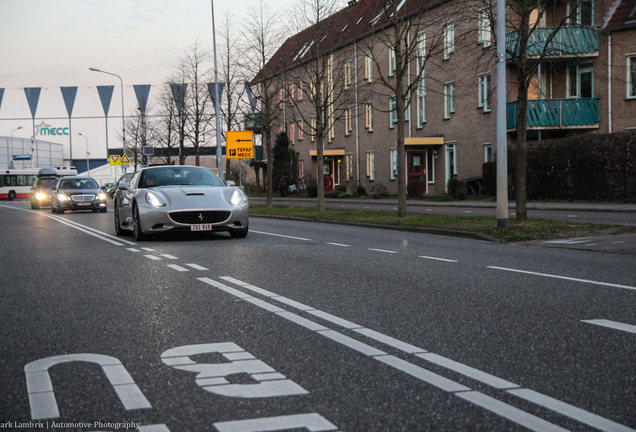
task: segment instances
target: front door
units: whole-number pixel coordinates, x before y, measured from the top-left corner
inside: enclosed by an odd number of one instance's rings
[[[411,183],[413,181],[422,181],[426,185],[426,150],[420,151],[407,151],[408,165],[408,183]]]

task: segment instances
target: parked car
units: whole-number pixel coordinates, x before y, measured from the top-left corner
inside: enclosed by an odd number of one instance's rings
[[[102,191],[105,192],[111,187],[115,184],[111,182],[109,182],[104,184],[101,187]]]
[[[43,206],[49,206],[51,202],[51,190],[57,183],[59,178],[57,170],[53,168],[43,168],[39,170],[38,175],[31,187],[31,195],[30,199],[31,203],[31,209],[39,209]]]
[[[52,190],[51,201],[51,213],[63,213],[67,210],[87,210],[107,212],[107,199],[105,193],[103,193],[95,180],[89,177],[83,177],[75,176],[60,178],[55,186]]]
[[[155,166],[145,168],[135,173],[128,184],[120,184],[114,198],[114,221],[116,234],[120,236],[130,231],[136,240],[143,240],[150,234],[174,231],[187,231],[208,232],[225,231],[235,238],[243,238],[247,236],[249,227],[248,199],[241,189],[230,182],[226,185],[211,171],[205,168],[192,166]]]
[[[121,176],[115,183],[108,188],[107,188],[105,193],[108,197],[109,198],[113,198],[114,195],[118,188],[119,184],[124,184],[129,182],[134,173],[126,173]]]

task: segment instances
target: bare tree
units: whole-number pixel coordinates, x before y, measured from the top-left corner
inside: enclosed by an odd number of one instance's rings
[[[250,7],[248,14],[248,20],[244,28],[247,43],[245,68],[255,77],[252,82],[255,86],[254,94],[260,104],[259,118],[261,131],[266,149],[268,167],[267,172],[267,195],[266,208],[272,208],[273,179],[272,160],[272,130],[280,112],[280,108],[276,101],[280,89],[280,82],[276,77],[281,70],[279,64],[269,65],[270,60],[280,45],[281,37],[277,17],[262,0],[256,6]]]
[[[178,110],[173,95],[170,83],[166,83],[162,88],[159,98],[159,115],[157,123],[157,127],[160,132],[157,138],[157,146],[165,149],[165,155],[161,156],[160,160],[167,165],[171,165],[176,154],[178,154],[179,144]]]

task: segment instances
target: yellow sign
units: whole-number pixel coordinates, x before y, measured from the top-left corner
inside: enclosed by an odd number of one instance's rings
[[[130,164],[131,162],[127,155],[124,153],[121,157],[120,165],[121,164]]]
[[[121,160],[119,155],[110,155],[109,159],[110,163],[110,165],[121,165]]]
[[[227,152],[226,157],[229,159],[254,159],[253,150],[253,131],[228,131],[226,134],[226,150]]]

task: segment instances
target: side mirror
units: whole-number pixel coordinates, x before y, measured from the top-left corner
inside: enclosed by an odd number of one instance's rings
[[[231,186],[235,186],[237,184],[233,181],[231,180],[227,180],[229,181],[226,181],[226,186],[231,187]]]

